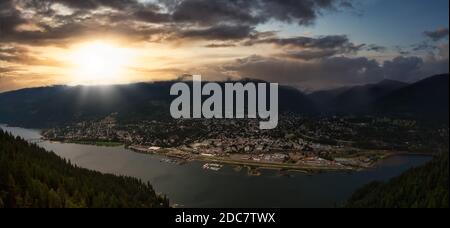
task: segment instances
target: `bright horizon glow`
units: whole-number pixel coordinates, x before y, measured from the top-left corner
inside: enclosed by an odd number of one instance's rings
[[[93,41],[74,46],[73,50],[70,51],[69,58],[72,68],[70,72],[71,84],[84,84],[88,85],[103,84],[109,84],[125,80],[124,74],[126,71],[127,65],[130,64],[132,57],[128,51],[122,48],[118,47],[111,43],[103,41]]]
[[[294,4],[284,1],[263,1],[269,4],[261,4],[256,1],[243,5],[239,2],[214,1],[215,8],[201,1],[179,0],[174,4],[169,1],[146,0],[113,2],[99,1],[86,7],[67,1],[43,1],[47,4],[30,4],[17,0],[2,0],[1,4],[0,21],[6,33],[0,35],[0,93],[24,88],[57,85],[101,85],[174,80],[184,75],[202,75],[207,81],[218,81],[231,79],[250,78],[276,82],[308,92],[377,82],[386,78],[407,82],[413,82],[435,74],[448,73],[448,0],[437,0],[430,2],[421,0],[399,1],[379,0],[351,1],[352,5],[340,4],[341,0],[327,1],[323,4]],[[238,16],[223,9],[241,8]],[[262,9],[262,5],[276,9]],[[203,18],[195,13],[205,13]],[[266,20],[257,20],[266,16]]]

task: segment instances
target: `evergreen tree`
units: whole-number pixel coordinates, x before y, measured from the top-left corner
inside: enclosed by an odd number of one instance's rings
[[[431,162],[422,167],[412,169],[386,183],[372,183],[355,192],[349,201],[346,207],[355,208],[449,208],[449,152],[442,152],[442,155],[436,158]]]
[[[12,136],[0,130],[0,208],[100,208],[115,207],[124,208],[128,207],[135,208],[169,207],[169,202],[166,197],[157,195],[150,184],[144,184],[138,179],[127,177],[120,177],[79,168],[54,154],[18,138]]]

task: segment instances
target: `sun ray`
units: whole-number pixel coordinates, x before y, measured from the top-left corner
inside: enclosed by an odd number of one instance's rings
[[[97,84],[109,84],[118,81],[123,81],[124,74],[127,66],[130,62],[131,58],[130,53],[125,49],[118,47],[111,43],[102,41],[95,41],[93,42],[89,42],[78,45],[70,52],[70,60],[72,67],[71,76],[74,84],[86,84],[90,85]]]

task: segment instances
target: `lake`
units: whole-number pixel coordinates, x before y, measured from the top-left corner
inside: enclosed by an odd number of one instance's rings
[[[298,172],[293,172],[288,176],[279,175],[279,171],[271,170],[263,170],[261,176],[249,176],[246,169],[237,171],[231,166],[226,166],[221,170],[217,172],[201,169],[204,163],[196,161],[181,165],[172,164],[160,161],[164,158],[158,155],[149,155],[136,153],[123,147],[103,147],[86,145],[53,143],[45,141],[37,143],[42,147],[55,153],[59,156],[67,159],[77,166],[106,173],[131,176],[150,182],[154,187],[156,191],[166,194],[172,203],[184,207],[222,207],[226,208],[231,207],[248,208],[252,207],[263,208],[283,208],[298,207],[302,208],[333,207],[341,205],[350,197],[353,192],[364,185],[373,181],[384,181],[399,175],[410,168],[418,166],[430,161],[432,157],[420,156],[397,156],[389,158],[381,162],[373,169],[352,173],[332,172],[313,174],[306,174]],[[0,128],[26,139],[40,139],[40,131],[28,129],[9,127],[1,124]]]

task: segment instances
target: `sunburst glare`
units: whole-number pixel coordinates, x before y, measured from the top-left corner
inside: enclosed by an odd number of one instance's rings
[[[128,64],[130,64],[132,57],[130,52],[123,48],[117,46],[112,43],[103,41],[93,41],[74,46],[74,47],[70,54],[70,60],[72,67],[71,75],[73,84],[104,84],[114,82],[122,81]]]

